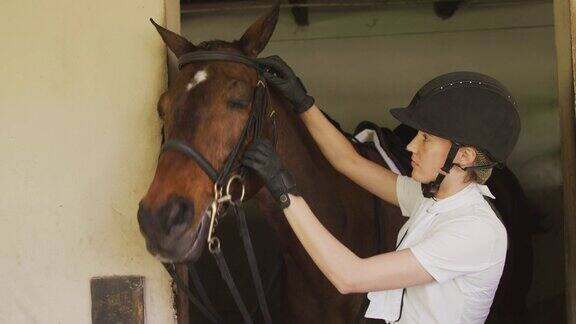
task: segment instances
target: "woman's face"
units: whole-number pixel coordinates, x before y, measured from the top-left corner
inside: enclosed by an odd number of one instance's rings
[[[426,133],[427,132],[418,131],[418,133],[408,145],[406,149],[412,153],[412,165],[413,169],[412,174],[412,178],[421,183],[427,183],[435,180],[444,163],[451,146],[451,142],[443,138]]]

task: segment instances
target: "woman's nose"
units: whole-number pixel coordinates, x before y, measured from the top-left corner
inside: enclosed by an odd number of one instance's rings
[[[412,139],[412,140],[407,146],[406,148],[409,152],[414,153],[415,153],[417,144],[416,143],[418,136],[417,136]]]

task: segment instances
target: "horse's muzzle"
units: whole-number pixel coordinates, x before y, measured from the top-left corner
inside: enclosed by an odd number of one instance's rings
[[[204,214],[199,221],[194,221],[194,211],[193,204],[184,198],[176,197],[172,197],[164,206],[152,214],[141,201],[138,212],[138,219],[140,230],[146,241],[147,250],[153,255],[163,262],[174,262],[195,261],[199,256],[204,244],[200,241],[205,240]]]

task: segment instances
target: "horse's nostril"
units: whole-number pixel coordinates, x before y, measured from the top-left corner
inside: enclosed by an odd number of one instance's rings
[[[165,216],[166,218],[166,231],[170,230],[172,226],[176,226],[185,223],[189,218],[193,217],[193,204],[184,199],[180,198],[173,198],[168,202]]]

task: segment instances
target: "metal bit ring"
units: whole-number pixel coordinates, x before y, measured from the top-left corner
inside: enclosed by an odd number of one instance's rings
[[[220,241],[218,237],[212,237],[212,238],[208,243],[208,248],[211,253],[213,253],[220,250]]]
[[[232,182],[237,179],[241,185],[241,195],[239,199],[235,201],[232,198],[229,202],[233,205],[238,205],[243,201],[245,194],[245,184],[244,180],[239,174],[235,174],[229,179],[227,184],[226,187],[226,195],[230,195],[231,198],[231,196],[230,190]]]

